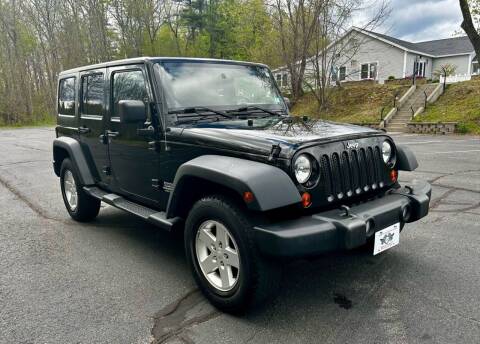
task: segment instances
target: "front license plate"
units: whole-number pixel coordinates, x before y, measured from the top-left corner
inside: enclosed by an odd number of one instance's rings
[[[386,228],[375,233],[374,251],[372,255],[376,255],[382,252],[399,244],[400,234],[400,222],[390,226]]]

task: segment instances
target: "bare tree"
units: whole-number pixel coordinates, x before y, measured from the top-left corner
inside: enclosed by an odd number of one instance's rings
[[[366,38],[364,35],[360,35],[350,30],[352,17],[357,13],[361,11],[365,12],[365,2],[357,0],[325,0],[321,12],[319,16],[313,43],[314,53],[312,57],[308,60],[307,70],[303,84],[313,93],[318,103],[319,109],[325,109],[328,105],[328,94],[333,82],[340,87],[339,77],[341,67],[344,72],[343,77],[348,78],[345,66],[351,62],[362,46]],[[368,12],[372,14],[358,31],[367,30],[371,30],[383,23],[389,14],[388,4],[384,1],[376,3]],[[348,75],[357,74],[359,70],[351,67]],[[347,32],[352,33],[347,36]]]
[[[326,0],[274,0],[273,6],[275,13],[275,19],[278,31],[283,61],[287,68],[291,79],[291,91],[294,102],[303,94],[303,81],[308,58],[311,56],[312,50],[313,36],[317,33],[318,19],[325,5]]]

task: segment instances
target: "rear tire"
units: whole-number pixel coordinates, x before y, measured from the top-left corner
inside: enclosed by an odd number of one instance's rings
[[[249,309],[257,307],[274,295],[280,282],[281,273],[278,265],[260,255],[254,242],[252,227],[247,220],[248,216],[244,210],[225,196],[216,195],[205,197],[196,202],[190,212],[186,222],[184,240],[187,260],[198,286],[207,299],[220,310],[231,313],[243,313]]]
[[[85,222],[93,220],[99,213],[101,201],[87,194],[84,190],[77,173],[70,159],[67,158],[63,160],[60,171],[60,181],[62,194],[65,206],[70,216],[75,220],[81,222]]]

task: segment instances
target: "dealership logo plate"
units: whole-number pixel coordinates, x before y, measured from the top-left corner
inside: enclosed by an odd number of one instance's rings
[[[373,254],[376,255],[382,252],[399,244],[400,234],[400,222],[395,224],[377,232],[375,234],[374,250]]]

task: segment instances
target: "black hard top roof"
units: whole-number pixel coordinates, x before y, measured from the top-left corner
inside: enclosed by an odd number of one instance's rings
[[[137,57],[135,58],[123,59],[106,62],[90,65],[83,66],[67,70],[61,72],[60,75],[75,73],[84,71],[123,65],[143,63],[147,61],[157,62],[164,61],[180,61],[203,62],[228,63],[231,64],[252,65],[265,66],[264,64],[258,63],[230,60],[219,59],[199,58],[175,57]]]

